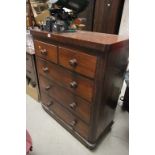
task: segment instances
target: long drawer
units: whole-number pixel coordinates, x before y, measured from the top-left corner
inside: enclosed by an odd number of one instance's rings
[[[91,110],[91,106],[90,103],[84,100],[79,97],[78,97],[66,89],[62,87],[61,87],[45,78],[43,76],[39,76],[41,77],[39,78],[41,91],[47,94],[53,98],[58,102],[65,106],[67,108],[73,113],[74,113],[80,117],[83,120],[87,123],[91,122],[90,121]]]
[[[56,101],[44,93],[41,94],[42,98],[42,102],[47,108],[48,106],[48,110],[53,112],[55,114],[62,120],[73,130],[79,134],[83,137],[87,139],[88,139],[89,130],[89,126],[86,125],[86,124],[76,117],[70,112],[62,106],[60,104],[56,103]]]
[[[97,57],[89,54],[87,54],[83,52],[78,51],[67,48],[61,47],[59,47],[59,64],[71,70],[72,71],[74,71],[86,76],[93,78],[94,78],[95,74],[96,68]]]
[[[57,46],[50,44],[39,41],[38,40],[34,40],[35,49],[36,55],[37,55],[43,58],[52,62],[57,63],[58,56],[57,52],[58,54],[57,50]]]
[[[92,101],[93,91],[94,81],[81,76],[77,74],[64,69],[61,67],[52,63],[50,63],[40,58],[37,58],[37,64],[38,72],[51,80],[53,80],[58,84],[65,87],[66,88],[75,94],[91,102]]]

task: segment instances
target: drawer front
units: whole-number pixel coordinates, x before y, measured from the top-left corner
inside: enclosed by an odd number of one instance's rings
[[[54,100],[50,97],[44,93],[41,94],[42,98],[42,102],[47,108],[48,106],[49,111],[51,111],[67,124],[69,127],[70,128],[75,131],[83,137],[87,139],[88,138],[89,128],[86,124],[77,118],[71,113],[69,111],[59,104]]]
[[[81,97],[91,102],[92,100],[93,93],[93,89],[94,81],[81,76],[67,70],[66,70],[59,66],[48,62],[43,60],[44,59],[37,58],[37,64],[38,72],[51,80],[53,80],[58,84],[66,88],[75,94],[76,94]]]
[[[37,55],[43,58],[52,62],[57,63],[57,58],[58,60],[57,55],[57,46],[45,43],[35,40],[34,41],[35,49],[36,55]]]
[[[26,65],[28,65],[32,67],[33,66],[32,63],[33,65],[32,60],[32,56],[28,54],[26,54]]]
[[[94,78],[95,74],[96,68],[97,57],[92,55],[88,55],[88,54],[77,51],[76,51],[69,49],[61,47],[59,47],[59,64],[73,71],[77,72],[81,74],[89,77]]]
[[[40,76],[39,81],[40,79],[40,85],[41,91],[42,91],[46,93],[53,98],[58,102],[63,105],[67,108],[73,113],[77,114],[79,117],[87,123],[91,122],[90,121],[90,114],[91,112],[90,103],[76,96],[72,93],[66,89],[59,86],[43,77],[44,76]]]

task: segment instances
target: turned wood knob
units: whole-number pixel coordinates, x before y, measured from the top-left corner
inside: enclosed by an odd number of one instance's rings
[[[76,59],[73,59],[69,60],[69,62],[70,66],[75,67],[77,66],[77,60]]]
[[[42,55],[47,55],[47,50],[45,49],[41,49],[40,51]]]
[[[75,127],[75,126],[77,123],[76,119],[75,121],[74,119],[70,124],[70,125],[72,128]]]
[[[73,88],[77,88],[78,84],[74,81],[70,83],[70,87]]]
[[[49,68],[48,70],[48,67],[44,67],[43,70],[44,72],[48,72]]]
[[[47,91],[52,87],[49,85],[45,87],[46,92]]]
[[[72,103],[69,105],[71,109],[75,109],[77,105],[74,101],[73,103]]]

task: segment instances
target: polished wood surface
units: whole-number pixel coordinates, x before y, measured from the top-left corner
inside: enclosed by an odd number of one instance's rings
[[[93,31],[98,32],[108,33],[113,34],[118,34],[120,23],[122,15],[123,6],[124,4],[124,0],[97,0],[96,2],[94,14],[93,29]]]
[[[101,136],[103,132],[109,124],[109,122],[112,122],[114,117],[114,113],[116,108],[118,99],[121,92],[122,87],[124,78],[124,74],[128,65],[128,59],[129,43],[128,41],[124,41],[119,44],[115,44],[111,46],[110,51],[111,52],[107,52],[103,58],[100,57],[99,62],[97,68],[96,79],[95,83],[96,83],[95,91],[96,105],[97,105],[94,109],[94,114],[97,113],[94,117],[94,124],[95,128],[91,130],[95,131],[93,137],[93,141],[96,141]]]
[[[51,80],[56,82],[58,84],[66,88],[75,94],[80,96],[85,99],[91,102],[92,100],[93,92],[93,88],[94,82],[91,80],[74,73],[71,72],[67,70],[64,70],[63,68],[56,65],[43,60],[44,59],[37,58],[37,64],[38,72]],[[46,70],[47,68],[47,72]]]
[[[58,85],[42,76],[40,76],[40,87],[43,95],[44,93],[48,94],[51,97],[53,98],[59,103],[66,107],[66,108],[74,113],[83,120],[87,123],[91,122],[90,121],[91,107],[91,103],[90,103],[75,95],[66,89],[62,87],[58,86]]]
[[[46,105],[50,111],[52,111],[54,113],[61,119],[66,123],[67,123],[70,128],[76,132],[77,132],[85,138],[88,139],[89,129],[89,127],[74,115],[67,110],[59,104],[53,99],[48,96],[49,95],[43,94],[42,97],[42,103]]]
[[[36,57],[36,61],[40,85],[40,89],[42,94],[42,103],[44,103],[44,109],[73,135],[89,148],[93,149],[97,144],[101,138],[110,128],[113,123],[114,115],[115,110],[124,79],[124,75],[128,62],[129,41],[128,38],[114,35],[80,31],[73,33],[64,33],[58,34],[54,33],[50,33],[43,31],[31,30],[34,40],[38,40],[47,44],[53,45],[57,47],[57,64],[48,60],[38,55]],[[76,67],[79,65],[78,70]],[[54,102],[52,106],[50,104]]]
[[[59,64],[69,69],[69,70],[74,71],[89,77],[94,78],[95,74],[96,68],[97,57],[95,56],[89,55],[85,53],[79,51],[73,50],[67,48],[61,47],[59,47]]]
[[[90,31],[100,32],[114,34],[118,34],[120,23],[122,17],[122,13],[124,2],[124,0],[89,0],[89,4],[85,10],[78,15],[79,17],[84,18],[85,18],[85,20],[84,24],[86,25],[83,29],[83,30]]]
[[[59,42],[61,43],[70,45],[75,46],[89,48],[90,50],[94,49],[98,51],[100,53],[102,53],[106,51],[105,48],[105,46],[109,46],[113,44],[117,44],[123,41],[123,42],[128,40],[128,36],[121,36],[109,34],[102,33],[96,32],[92,32],[94,33],[87,31],[78,31],[75,33],[50,33],[46,31],[35,30],[31,31],[31,32],[34,38],[35,40],[35,38],[46,41],[51,42],[51,41],[55,42]]]
[[[57,57],[58,59],[57,54],[57,47],[54,45],[49,44],[45,43],[35,40],[34,41],[36,55],[40,56],[41,57],[52,62],[57,63]]]

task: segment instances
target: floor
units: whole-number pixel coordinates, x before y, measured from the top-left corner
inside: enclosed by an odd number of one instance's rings
[[[116,111],[114,120],[115,122],[110,133],[104,138],[98,147],[94,151],[90,151],[77,140],[61,126],[53,119],[42,109],[41,105],[29,96],[27,94],[27,122],[26,120],[28,130],[31,135],[33,142],[33,150],[30,155],[128,155],[129,153],[129,129],[128,131],[129,125],[129,117],[128,112],[123,112],[120,107],[121,103],[119,103],[117,108]]]

